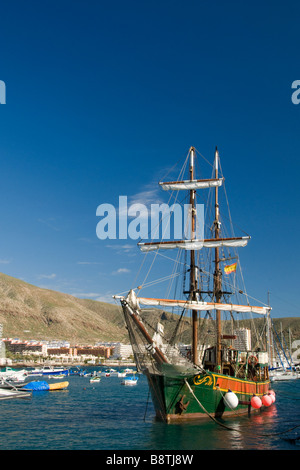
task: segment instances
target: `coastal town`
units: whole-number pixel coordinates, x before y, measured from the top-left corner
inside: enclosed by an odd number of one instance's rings
[[[130,365],[135,364],[132,345],[119,342],[107,342],[101,341],[97,342],[93,345],[72,345],[69,341],[59,340],[23,340],[19,338],[1,338],[2,326],[0,324],[0,367],[9,366],[15,364],[25,366],[36,364],[69,365],[81,365],[85,364],[115,366]],[[245,346],[247,350],[251,350],[251,345],[250,330],[244,328],[236,330],[237,338],[235,342],[236,347],[241,347]],[[300,340],[294,340],[290,345],[289,355],[294,364],[299,364],[300,352]],[[191,345],[179,343],[177,346],[183,356],[186,357],[190,356]]]
[[[77,345],[73,346],[68,341],[54,340],[49,341],[23,340],[16,338],[2,338],[0,349],[0,366],[10,366],[14,363],[25,365],[48,363],[55,364],[73,365],[84,364],[103,364],[116,365],[133,363],[133,353],[131,345],[118,342],[99,342],[94,345],[86,346]]]

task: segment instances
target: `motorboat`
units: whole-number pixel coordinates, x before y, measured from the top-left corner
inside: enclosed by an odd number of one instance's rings
[[[101,377],[96,375],[90,378],[90,383],[97,383],[101,381]]]
[[[131,386],[137,385],[138,377],[137,378],[134,374],[133,376],[129,376],[123,379],[125,380],[122,381],[122,385]]]
[[[6,380],[10,380],[14,382],[24,382],[27,376],[27,371],[24,369],[14,369],[10,367],[6,367],[0,371],[0,380],[2,379]]]
[[[27,371],[27,375],[32,376],[39,376],[48,375],[46,376],[53,375],[68,375],[69,373],[69,369],[67,368],[59,367],[55,367],[48,365],[46,365],[41,368],[36,368]]]

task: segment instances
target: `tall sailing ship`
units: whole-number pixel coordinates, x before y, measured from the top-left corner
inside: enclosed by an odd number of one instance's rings
[[[253,306],[245,289],[238,286],[239,276],[243,280],[237,249],[246,246],[250,238],[247,234],[237,237],[232,233],[228,237],[219,206],[220,190],[225,186],[220,163],[219,153],[216,149],[209,179],[196,179],[195,171],[198,154],[195,148],[190,147],[178,180],[158,183],[163,190],[171,191],[171,196],[178,200],[178,195],[187,194],[189,230],[183,232],[189,236],[179,240],[140,241],[138,245],[145,256],[152,256],[151,267],[155,260],[170,261],[169,253],[173,250],[178,254],[174,260],[175,268],[162,281],[169,281],[168,292],[174,284],[179,289],[178,278],[182,276],[181,293],[171,297],[155,298],[142,295],[142,291],[155,286],[154,281],[146,282],[149,272],[141,285],[130,290],[128,294],[113,296],[121,303],[137,367],[147,377],[157,418],[166,422],[204,417],[218,417],[249,412],[254,407],[260,407],[269,391],[268,358],[268,338],[259,332],[256,338],[249,325],[253,324],[252,318],[245,324],[244,315],[258,314],[268,318],[271,308],[267,305]],[[204,191],[208,195],[202,235],[198,236],[197,199]],[[233,227],[229,211],[229,224]],[[184,172],[188,172],[188,176],[184,179]],[[209,214],[213,219],[209,223]],[[241,298],[247,299],[241,303]]]

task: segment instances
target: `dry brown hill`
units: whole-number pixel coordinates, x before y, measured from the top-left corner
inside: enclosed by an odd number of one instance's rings
[[[121,309],[117,305],[83,299],[79,299],[67,294],[40,288],[10,276],[0,273],[0,321],[3,325],[3,337],[18,337],[22,339],[61,339],[68,340],[74,343],[93,343],[97,341],[129,341]]]

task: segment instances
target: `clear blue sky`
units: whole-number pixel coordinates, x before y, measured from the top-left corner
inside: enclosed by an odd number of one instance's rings
[[[155,187],[164,170],[186,155],[192,144],[208,159],[212,159],[215,146],[219,148],[234,221],[253,237],[241,255],[248,292],[266,303],[269,290],[274,316],[298,316],[299,266],[299,204],[300,106],[292,103],[292,81],[300,79],[299,60],[299,1],[191,1],[163,0],[139,1],[65,0],[23,1],[9,1],[1,4],[1,31],[0,79],[6,83],[6,105],[0,105],[0,271],[33,284],[83,297],[104,300],[131,287],[143,256],[132,241],[100,241],[96,235],[96,208],[103,203],[117,204],[119,195],[127,195],[131,200]]]

